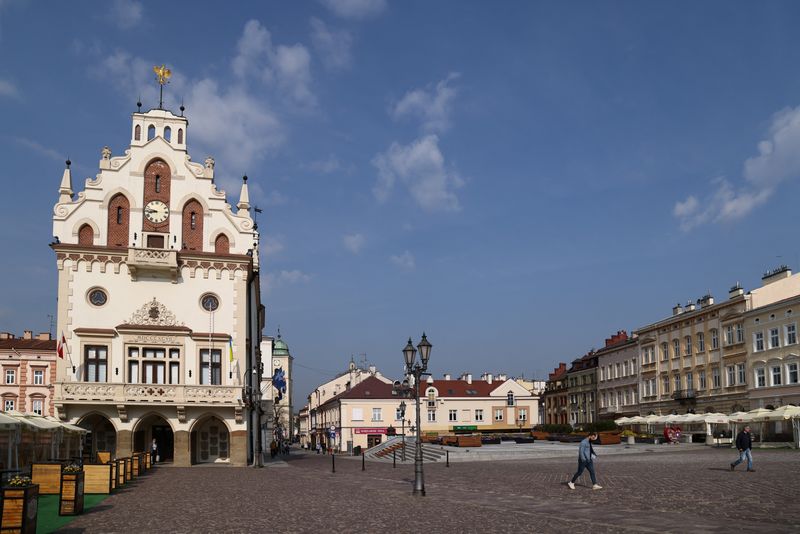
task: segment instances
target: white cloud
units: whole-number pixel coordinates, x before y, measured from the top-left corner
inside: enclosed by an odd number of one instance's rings
[[[345,248],[354,254],[358,254],[365,244],[366,240],[364,236],[359,233],[354,234],[350,234],[343,236],[343,244]]]
[[[410,271],[415,269],[415,261],[414,256],[409,252],[411,251],[406,250],[400,255],[393,255],[390,257],[390,261],[397,266],[404,270]]]
[[[422,130],[428,132],[445,132],[449,127],[453,100],[458,91],[450,83],[459,78],[459,73],[450,73],[446,78],[438,82],[435,87],[430,87],[423,89],[417,89],[407,92],[390,110],[391,115],[396,121],[405,117],[419,118],[422,122]]]
[[[673,209],[674,216],[678,219],[682,229],[687,230],[704,223],[729,221],[743,218],[757,208],[766,203],[782,183],[800,177],[800,107],[783,109],[774,115],[768,131],[768,138],[757,143],[758,155],[749,158],[744,162],[742,175],[745,182],[740,186],[735,186],[723,178],[715,178],[711,183],[713,191],[702,201],[692,194],[685,201],[676,203]]]
[[[284,205],[288,203],[288,197],[276,190],[271,190],[265,197],[265,202],[266,206],[273,206]]]
[[[122,29],[129,29],[137,25],[142,19],[143,11],[143,7],[141,3],[133,0],[114,0],[110,4],[108,15],[109,19],[118,27]]]
[[[256,20],[249,20],[246,24],[237,45],[238,53],[232,63],[232,71],[241,81],[254,78],[269,86],[277,86],[283,94],[292,100],[292,102],[302,107],[313,107],[316,103],[316,99],[310,89],[311,78],[310,63],[311,55],[303,44],[273,46],[270,32]]]
[[[463,181],[454,170],[446,168],[444,158],[438,146],[438,136],[428,135],[404,146],[396,142],[392,144],[386,152],[378,154],[373,158],[372,163],[378,170],[378,180],[372,191],[379,201],[386,201],[396,182],[400,182],[407,187],[412,197],[420,207],[427,211],[460,211],[460,203],[454,191],[463,185]]]
[[[311,280],[311,276],[299,270],[295,269],[290,271],[283,270],[277,275],[277,279],[279,282],[283,282],[291,284],[299,283],[303,283],[307,282]]]
[[[15,85],[8,81],[0,79],[0,97],[13,97],[15,98],[19,96],[18,90]]]
[[[64,162],[66,159],[65,155],[53,149],[46,147],[35,141],[21,137],[13,137],[12,139],[18,144],[33,151],[38,154],[56,161]]]
[[[380,14],[384,11],[387,5],[386,0],[321,0],[321,3],[338,16],[343,18],[352,19],[362,19]]]
[[[322,174],[329,174],[341,169],[342,167],[341,163],[334,155],[330,155],[327,159],[314,161],[303,165],[302,168]]]
[[[267,234],[266,236],[262,237],[260,244],[261,250],[266,253],[267,256],[278,253],[284,250],[285,246],[282,239],[280,237]]]
[[[311,39],[315,49],[320,56],[326,68],[330,70],[342,69],[350,66],[352,60],[351,51],[353,39],[350,33],[344,30],[336,31],[330,30],[324,22],[317,18],[312,18],[310,22],[312,30]]]

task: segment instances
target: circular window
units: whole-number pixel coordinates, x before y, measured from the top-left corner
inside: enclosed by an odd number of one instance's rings
[[[206,294],[201,297],[201,307],[207,311],[212,312],[218,309],[219,305],[219,300],[215,295],[211,294]]]
[[[105,291],[101,289],[91,289],[88,294],[88,299],[91,304],[99,307],[105,305],[108,299],[107,295]]]

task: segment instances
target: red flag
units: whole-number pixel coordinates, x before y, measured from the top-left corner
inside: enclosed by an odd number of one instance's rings
[[[60,340],[58,344],[57,351],[58,357],[63,360],[64,354],[64,347],[66,343],[66,339],[62,330],[62,335]]]

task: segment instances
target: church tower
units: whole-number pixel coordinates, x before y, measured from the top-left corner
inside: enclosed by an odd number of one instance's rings
[[[64,358],[58,360],[54,402],[59,418],[91,430],[91,454],[106,450],[119,457],[148,449],[155,438],[161,460],[183,466],[218,461],[244,466],[252,454],[251,414],[246,394],[259,384],[251,369],[258,369],[260,337],[265,321],[259,286],[258,230],[251,217],[247,181],[244,176],[238,204],[233,208],[214,182],[214,159],[209,157],[200,165],[188,156],[188,118],[160,108],[132,114],[129,149],[115,157],[107,146],[102,149],[97,176],[85,180],[84,189],[75,196],[69,160],[61,180],[53,216],[53,230],[58,278],[58,333],[65,336]]]

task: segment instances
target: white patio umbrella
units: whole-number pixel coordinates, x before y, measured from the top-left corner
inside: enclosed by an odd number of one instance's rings
[[[631,420],[631,418],[627,417],[621,417],[623,418],[616,419],[615,422],[616,425],[626,425],[630,424]]]
[[[0,415],[0,430],[7,432],[8,443],[7,460],[7,465],[10,470],[12,465],[16,468],[18,468],[18,453],[17,449],[20,436],[20,429],[21,423],[14,418],[1,412]]]

